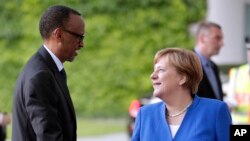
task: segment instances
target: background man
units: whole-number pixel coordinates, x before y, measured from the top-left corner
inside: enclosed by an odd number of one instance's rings
[[[218,24],[210,22],[203,22],[205,23],[201,23],[198,29],[196,36],[196,44],[195,49],[194,49],[201,61],[203,70],[203,78],[199,86],[198,91],[198,95],[202,97],[205,97],[215,99],[223,100],[222,84],[219,75],[219,69],[215,63],[211,60],[211,57],[218,54],[223,45],[223,35],[221,27]]]

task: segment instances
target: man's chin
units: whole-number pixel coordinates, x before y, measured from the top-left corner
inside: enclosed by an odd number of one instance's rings
[[[75,57],[73,57],[66,60],[69,62],[73,62],[75,59]]]

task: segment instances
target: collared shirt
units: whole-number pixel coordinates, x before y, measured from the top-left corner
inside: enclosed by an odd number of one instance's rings
[[[201,53],[198,48],[195,48],[195,52],[196,52],[199,58],[204,69],[206,74],[209,74],[209,69],[208,71],[209,67],[208,69],[208,64],[211,65],[210,60],[204,57]]]
[[[64,67],[62,63],[58,58],[57,56],[52,53],[49,49],[49,48],[46,47],[46,45],[43,45],[46,50],[48,51],[51,56],[53,60],[56,64],[57,67],[60,72]]]
[[[205,68],[207,67],[205,67],[206,65],[209,61],[209,60],[202,55],[198,48],[195,48],[195,52],[196,52],[200,60],[203,67]],[[205,71],[206,71],[206,70],[205,69]]]

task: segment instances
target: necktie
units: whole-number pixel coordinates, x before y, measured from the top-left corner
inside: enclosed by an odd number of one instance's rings
[[[218,83],[215,76],[214,70],[212,69],[212,65],[210,61],[208,61],[206,65],[207,71],[208,75],[207,75],[213,90],[217,99],[221,99],[220,98],[219,92]]]
[[[60,72],[60,73],[62,77],[66,82],[67,79],[66,73],[64,69],[64,67]]]

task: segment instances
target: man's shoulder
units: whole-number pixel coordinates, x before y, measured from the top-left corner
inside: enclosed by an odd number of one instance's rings
[[[212,60],[210,60],[210,61],[212,65],[213,66],[214,66],[218,67],[216,63]]]

